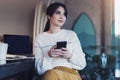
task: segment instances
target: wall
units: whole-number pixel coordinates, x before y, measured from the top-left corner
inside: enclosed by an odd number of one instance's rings
[[[114,2],[113,4],[114,0],[90,0],[92,1],[84,0],[66,0],[66,4],[68,9],[68,14],[69,12],[67,23],[65,24],[65,28],[72,29],[72,26],[73,28],[75,22],[82,12],[86,12],[93,22],[96,33],[97,43],[97,45],[101,45],[101,40],[104,39],[105,39],[104,42],[105,42],[104,44],[108,46],[109,45],[110,45],[111,32],[112,22],[114,19],[114,8],[113,10]],[[103,32],[103,28],[104,28],[104,32]],[[99,49],[98,52],[100,52]],[[109,51],[106,52],[109,53]],[[101,33],[105,33],[103,34]]]
[[[68,18],[66,23],[63,28],[72,29],[73,26],[75,22],[82,12],[86,12],[93,22],[96,32],[97,41],[97,45],[100,45],[101,43],[101,29],[103,24],[104,24],[105,30],[105,40],[107,46],[108,44],[109,46],[110,42],[111,24],[113,20],[113,12],[112,14],[110,13],[114,11],[112,7],[112,11],[109,9],[111,9],[110,6],[114,4],[112,4],[111,5],[111,0],[91,0],[92,1],[84,0],[51,0],[54,1],[58,1],[63,2],[67,5],[68,13]],[[0,0],[0,35],[7,34],[15,34],[28,35],[32,36],[33,35],[33,31],[34,13],[35,7],[37,3],[41,1],[42,0],[27,0],[21,1],[23,0]],[[102,11],[101,7],[104,6],[104,13],[102,13]],[[101,4],[101,1],[105,2],[104,3],[104,4],[105,5]],[[105,22],[102,22],[102,18],[104,21]],[[112,3],[113,3],[114,0],[112,0]],[[45,0],[43,1],[47,1],[49,0]],[[103,19],[103,17],[104,17],[106,18]],[[109,13],[111,14],[108,14]]]
[[[41,0],[0,0],[0,35],[7,34],[16,34],[27,35],[32,36],[33,28],[34,12],[34,11],[36,4]]]
[[[69,14],[68,21],[65,26],[67,27],[65,28],[72,28],[75,22],[82,12],[86,12],[93,22],[93,23],[95,27],[97,38],[98,42],[97,40],[98,44],[100,44],[99,41],[100,43],[99,39],[100,41],[100,36],[101,22],[101,0],[90,0],[92,1],[84,0],[70,0],[72,1],[67,0],[66,3],[68,8]]]
[[[0,35],[3,34],[7,33],[12,34],[21,34],[30,35],[32,36],[34,15],[34,13],[35,5],[41,0],[23,0],[25,1],[17,0],[0,0]],[[64,1],[67,6],[68,10],[69,13],[67,22],[64,27],[70,29],[71,29],[74,24],[74,23],[77,18],[82,12],[86,12],[89,15],[93,22],[95,26],[96,29],[97,27],[99,31],[100,29],[101,24],[100,21],[100,7],[101,3],[100,5],[100,0],[91,0],[91,2],[87,0],[70,0],[72,1],[67,0],[63,0],[60,2]],[[97,31],[95,31],[99,34],[101,32]],[[56,1],[58,0],[53,0]]]

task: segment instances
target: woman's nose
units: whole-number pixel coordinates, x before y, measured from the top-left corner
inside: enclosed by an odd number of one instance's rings
[[[64,19],[65,17],[62,13],[60,16],[61,19]]]

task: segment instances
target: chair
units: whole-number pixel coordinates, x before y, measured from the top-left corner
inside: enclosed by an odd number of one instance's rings
[[[32,45],[30,41],[30,37],[26,35],[13,35],[9,34],[5,34],[4,33],[3,38],[4,43],[8,43],[8,52],[6,53],[15,54],[32,54]]]

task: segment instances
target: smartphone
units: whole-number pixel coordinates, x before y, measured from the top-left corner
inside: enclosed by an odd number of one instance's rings
[[[57,42],[57,48],[56,49],[66,48],[67,42],[68,41],[59,41],[61,42]]]

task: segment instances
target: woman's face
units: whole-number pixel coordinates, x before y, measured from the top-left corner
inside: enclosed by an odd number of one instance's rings
[[[49,17],[50,21],[50,25],[55,26],[61,27],[65,22],[66,20],[65,12],[64,8],[60,6],[60,7],[57,8],[57,9],[53,15]]]

